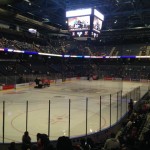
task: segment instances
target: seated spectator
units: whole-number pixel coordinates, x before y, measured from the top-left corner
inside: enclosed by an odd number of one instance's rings
[[[126,125],[127,128],[129,129],[132,125],[133,124],[132,120],[129,119]]]
[[[120,148],[120,144],[119,140],[114,137],[116,137],[114,133],[111,133],[111,137],[108,139],[106,141],[104,145],[104,150],[119,150]]]
[[[37,133],[37,145],[40,146],[41,146],[41,141],[42,135],[43,134]]]
[[[73,148],[71,140],[70,141],[69,137],[62,136],[58,138],[56,147],[57,149],[58,150],[73,150]]]
[[[87,138],[87,141],[85,147],[86,145],[86,150],[90,150],[90,149],[94,148],[94,143],[92,139],[91,138]]]
[[[37,139],[37,143],[32,145],[31,150],[42,150],[43,148],[43,146],[41,142],[41,138],[42,134],[38,133],[37,133],[36,137]]]
[[[87,138],[87,140],[86,140],[82,138],[80,141],[80,145],[77,147],[80,147],[81,150],[89,150],[93,148],[94,146],[94,144],[91,138]]]
[[[35,144],[32,146],[32,150],[53,150],[54,149],[50,142],[48,135],[39,133],[37,133],[37,144]]]
[[[8,146],[8,150],[17,150],[15,142],[11,142],[9,148]]]
[[[74,145],[73,148],[75,150],[83,150],[81,146],[79,145]]]
[[[32,145],[31,150],[40,150],[37,145]]]
[[[130,116],[132,114],[133,110],[133,100],[131,98],[130,101],[128,104],[128,116]]]
[[[86,147],[86,143],[85,139],[81,138],[83,139],[80,139],[80,147],[84,150]]]
[[[25,131],[23,136],[22,137],[22,150],[29,150],[31,147],[31,139],[29,135],[28,131]]]
[[[150,125],[149,125],[148,129],[144,134],[143,132],[144,136],[144,141],[146,146],[149,147],[150,147]]]

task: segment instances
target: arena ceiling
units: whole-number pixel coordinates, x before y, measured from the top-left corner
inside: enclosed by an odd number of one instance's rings
[[[134,29],[150,29],[150,0],[2,0],[0,3],[1,7],[10,11],[23,15],[32,19],[37,20],[44,23],[45,24],[53,25],[60,28],[65,29],[67,27],[65,21],[66,23],[65,12],[67,10],[81,8],[93,7],[100,11],[100,12],[104,14],[105,18],[102,30],[106,31],[113,30]]]
[[[84,7],[94,7],[104,14],[105,18],[105,20],[103,26],[103,30],[116,29],[132,28],[139,27],[148,27],[150,24],[150,1],[148,0],[83,0],[75,0],[77,1],[71,0],[67,0],[67,9],[73,9],[79,7],[77,6]]]

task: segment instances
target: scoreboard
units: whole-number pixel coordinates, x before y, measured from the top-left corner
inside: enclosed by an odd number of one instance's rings
[[[82,8],[74,10],[66,11],[66,16],[68,20],[68,29],[71,33],[72,37],[77,38],[94,38],[98,37],[98,36],[100,32],[102,27],[102,23],[104,19],[104,15],[97,10],[96,9],[88,8]]]

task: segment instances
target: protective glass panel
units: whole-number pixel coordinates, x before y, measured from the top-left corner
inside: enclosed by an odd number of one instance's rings
[[[50,117],[51,115],[50,120],[50,138],[51,140],[55,140],[58,139],[59,136],[68,136],[68,132],[69,120],[69,104],[68,99],[64,99],[63,97],[55,96],[53,100],[51,100]]]
[[[87,134],[86,133],[86,105],[87,107],[86,102],[86,98],[77,98],[79,99],[72,98],[71,101],[70,117],[70,136],[73,137],[83,135]]]
[[[4,102],[0,101],[0,143],[2,143],[3,139],[3,103]]]
[[[103,95],[105,96],[101,96],[101,128],[102,130],[106,128],[110,127],[110,95]]]
[[[30,100],[28,103],[28,120],[27,129],[29,133],[32,140],[32,141],[36,141],[36,137],[37,133],[41,133],[48,134],[48,115],[49,105],[48,100],[42,102],[42,98],[41,101],[34,102]]]
[[[111,94],[111,125],[115,124],[117,121],[117,112],[118,114],[117,109],[117,93],[113,94]]]
[[[20,91],[10,91],[12,92],[7,92],[7,95],[11,94],[11,98],[7,97],[7,99],[5,105],[5,143],[13,141],[17,142],[21,142],[22,140],[22,136],[24,132],[26,129],[26,102],[21,100],[21,101],[15,99],[16,96],[19,96]]]
[[[97,99],[95,99],[89,98],[88,101],[88,116],[87,120],[88,124],[88,128],[87,129],[88,133],[95,133],[99,131],[100,129],[100,99],[98,96]]]

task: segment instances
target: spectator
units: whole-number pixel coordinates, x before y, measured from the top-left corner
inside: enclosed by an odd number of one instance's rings
[[[87,146],[88,144],[90,148],[94,148],[94,142],[91,138],[87,138]]]
[[[17,150],[15,142],[11,142],[9,148],[8,146],[8,150]]]
[[[58,138],[56,148],[57,146],[57,150],[73,150],[72,142],[71,141],[68,137],[62,136]]]
[[[42,139],[42,134],[38,133],[37,134],[37,145],[39,150],[41,146],[42,148],[41,137]]]
[[[31,148],[31,150],[40,150],[37,145],[33,145]]]
[[[128,109],[129,113],[128,111],[128,116],[130,116],[132,114],[133,110],[133,100],[131,98],[130,101],[128,104]]]
[[[31,147],[31,139],[29,135],[28,131],[25,131],[23,136],[22,137],[22,150],[29,150]]]
[[[43,146],[41,142],[41,138],[42,134],[38,133],[37,134],[36,138],[37,136],[37,143],[32,145],[32,146],[31,150],[43,150]]]
[[[111,137],[108,139],[106,141],[104,145],[104,150],[119,150],[120,148],[120,144],[119,140],[115,138],[115,134],[113,133],[111,133]]]
[[[54,149],[50,142],[48,135],[44,134],[38,134],[37,137],[38,139],[39,137],[38,142],[38,148],[41,150],[53,150]]]
[[[85,150],[86,146],[86,142],[85,139],[82,138],[80,141],[80,145],[83,150]]]
[[[132,120],[129,119],[126,125],[127,129],[130,129],[133,123]]]
[[[147,150],[150,148],[150,125],[149,125],[148,129],[144,134],[143,132],[144,136],[142,137],[144,137],[143,142],[144,140],[144,146],[146,147],[143,147]]]

